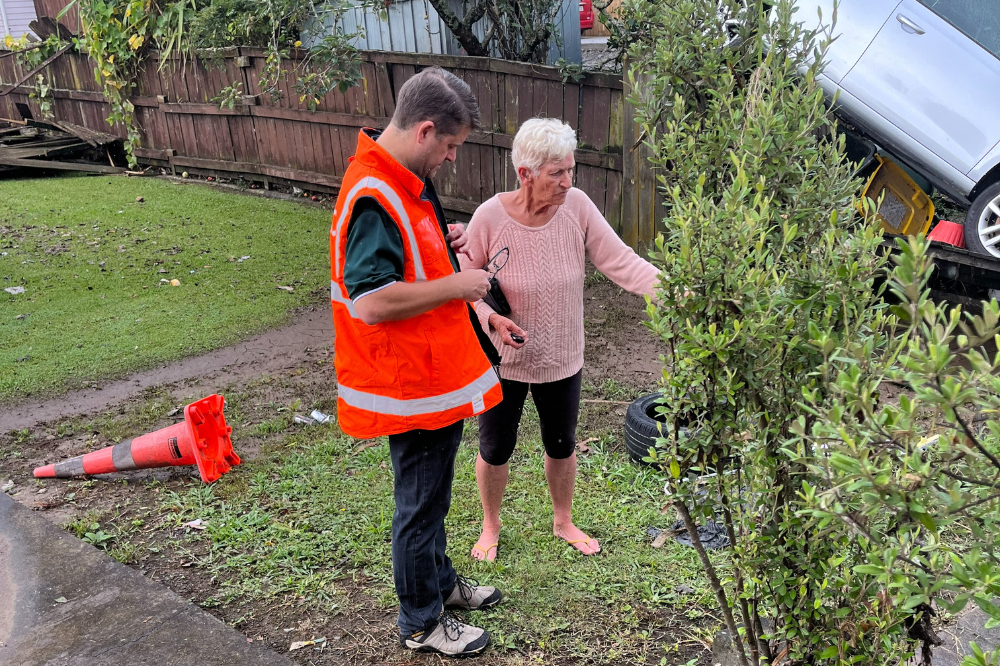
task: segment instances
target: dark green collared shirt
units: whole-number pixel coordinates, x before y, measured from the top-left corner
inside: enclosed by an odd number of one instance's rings
[[[395,222],[377,200],[371,197],[361,197],[354,204],[348,225],[345,257],[344,282],[349,297],[354,301],[368,294],[403,280],[404,264],[404,253],[402,236]],[[426,179],[421,198],[432,203],[443,235],[447,237],[448,231],[442,207],[430,180]],[[456,273],[460,270],[456,255],[449,246],[450,259]]]

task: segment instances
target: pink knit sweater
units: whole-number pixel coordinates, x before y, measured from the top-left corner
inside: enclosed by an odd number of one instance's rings
[[[502,343],[498,334],[489,329],[488,320],[493,310],[482,301],[475,304],[477,314],[502,356],[501,375],[505,379],[529,383],[547,383],[570,377],[582,368],[584,356],[583,292],[587,257],[605,275],[625,290],[639,294],[653,294],[659,269],[640,257],[621,240],[585,193],[573,187],[550,221],[541,227],[531,228],[518,223],[509,215],[498,196],[492,197],[476,210],[468,227],[470,257],[459,255],[463,269],[484,267],[493,256],[504,247],[509,248],[509,259],[497,278],[512,310],[508,317],[528,333],[529,339],[524,348],[516,349]]]

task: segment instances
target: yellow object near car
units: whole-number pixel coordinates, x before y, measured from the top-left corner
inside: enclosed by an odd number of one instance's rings
[[[873,201],[878,207],[877,214],[885,232],[895,234],[910,236],[926,233],[933,219],[935,208],[930,198],[897,164],[881,155],[875,155],[877,165],[869,178],[862,192],[862,197]]]

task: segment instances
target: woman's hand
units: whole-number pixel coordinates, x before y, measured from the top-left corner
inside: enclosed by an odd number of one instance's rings
[[[528,333],[516,325],[513,321],[493,312],[488,319],[489,326],[499,334],[503,343],[517,349],[524,347],[528,339]],[[520,336],[524,341],[519,343],[511,339],[511,333]]]
[[[450,224],[448,227],[449,232],[446,238],[451,248],[458,254],[464,254],[469,257],[469,237],[466,231],[465,225],[461,224]]]

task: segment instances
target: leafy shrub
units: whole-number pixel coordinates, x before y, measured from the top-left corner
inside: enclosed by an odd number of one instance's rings
[[[634,100],[659,185],[667,192],[664,233],[653,253],[664,268],[658,300],[649,304],[650,325],[669,345],[663,379],[663,438],[650,456],[669,470],[668,487],[705,568],[743,664],[899,664],[911,656],[916,640],[926,664],[937,641],[931,621],[938,609],[960,610],[972,600],[1000,626],[997,512],[1000,495],[1000,360],[983,347],[1000,332],[1000,306],[991,301],[977,317],[931,302],[927,285],[933,269],[924,238],[901,243],[889,283],[894,306],[886,305],[879,285],[888,267],[880,233],[855,197],[858,187],[817,82],[826,47],[796,24],[790,1],[781,0],[766,17],[759,1],[736,38],[724,31],[717,0],[633,1],[628,8],[647,36],[631,47]],[[696,522],[708,519],[722,521],[732,542],[731,566],[720,569],[708,558],[697,537]],[[1000,651],[967,658],[968,665],[1000,662]],[[887,398],[905,388],[897,404]]]
[[[660,186],[667,192],[665,229],[654,254],[664,269],[659,304],[650,304],[651,327],[666,341],[670,352],[662,383],[666,399],[662,408],[666,423],[691,422],[685,438],[679,429],[665,427],[660,456],[670,471],[670,490],[696,544],[730,632],[743,634],[751,663],[771,663],[784,648],[791,663],[835,663],[860,655],[886,663],[901,654],[896,639],[901,621],[876,603],[876,578],[853,568],[868,561],[845,529],[823,527],[809,514],[801,490],[804,483],[817,483],[809,467],[785,451],[793,423],[802,413],[802,389],[816,390],[827,349],[813,345],[814,330],[829,331],[833,347],[858,341],[874,353],[887,343],[879,326],[886,315],[874,285],[886,261],[879,252],[880,232],[855,213],[856,182],[817,81],[824,48],[794,23],[789,2],[778,3],[767,21],[759,4],[737,41],[723,29],[717,0],[671,0],[635,3],[631,6],[649,36],[631,51],[640,122]],[[731,581],[717,570],[698,543],[695,522],[719,516],[733,544]],[[691,479],[711,473],[708,492]],[[851,636],[843,631],[848,625],[868,628]]]

